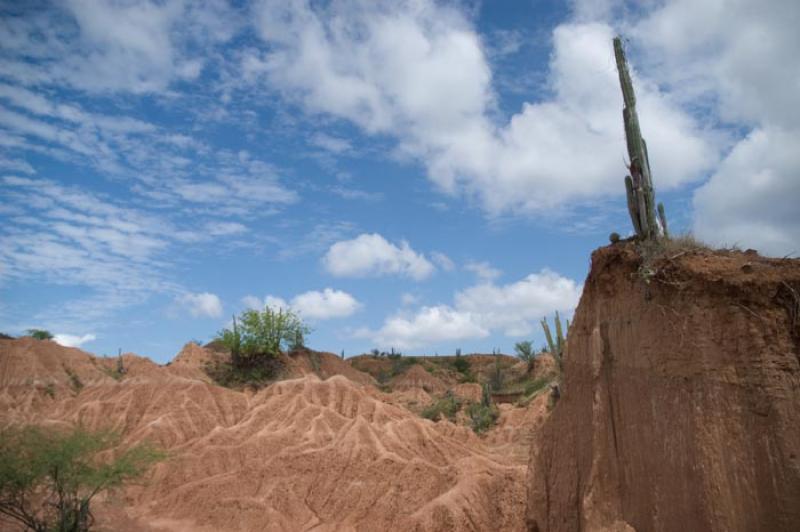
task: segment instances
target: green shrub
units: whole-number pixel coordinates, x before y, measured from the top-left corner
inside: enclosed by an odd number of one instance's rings
[[[529,369],[533,369],[536,354],[533,345],[531,341],[523,341],[515,344],[515,352],[517,357],[528,364]]]
[[[164,454],[145,444],[132,447],[111,459],[106,451],[117,445],[120,439],[113,432],[90,432],[78,427],[68,432],[58,432],[35,427],[11,427],[0,431],[0,514],[36,532],[55,531],[83,532],[89,530],[94,520],[90,506],[92,499],[99,493],[119,486],[141,475],[155,462],[164,458]]]
[[[495,424],[499,416],[499,411],[495,405],[489,405],[487,406],[481,403],[471,403],[467,408],[467,414],[470,418],[473,431],[478,434],[485,432]]]
[[[475,433],[480,434],[484,432],[494,425],[499,416],[499,412],[496,406],[492,403],[489,385],[484,384],[482,388],[482,398],[480,403],[471,403],[467,408],[467,414],[470,418],[472,428]]]
[[[304,347],[305,337],[311,331],[293,311],[280,309],[276,311],[267,306],[263,311],[249,310],[242,313],[238,319],[234,316],[232,329],[222,329],[216,337],[231,354],[233,367],[240,368],[262,366],[261,361],[266,358],[275,358],[286,349],[292,350]]]
[[[28,335],[35,339],[40,340],[52,340],[54,336],[48,331],[43,329],[28,329],[27,331]]]
[[[258,363],[235,368],[231,362],[222,361],[208,362],[204,368],[206,373],[213,381],[221,386],[232,388],[238,388],[243,387],[255,389],[261,388],[276,378],[283,366],[279,358],[266,358],[258,361]]]
[[[443,414],[446,417],[451,421],[455,421],[456,415],[462,406],[460,400],[453,395],[449,390],[446,395],[424,409],[421,414],[424,418],[429,419],[437,422]]]
[[[469,361],[465,358],[457,357],[453,360],[452,364],[455,370],[463,374],[470,372],[471,367]]]

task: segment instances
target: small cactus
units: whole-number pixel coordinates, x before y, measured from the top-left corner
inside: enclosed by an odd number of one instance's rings
[[[566,346],[566,338],[568,334],[569,325],[569,321],[566,322],[566,328],[562,329],[561,319],[557,311],[554,319],[555,324],[556,336],[554,340],[551,330],[546,318],[541,319],[541,323],[549,348],[550,354],[555,358],[560,370],[563,369],[563,358]]]

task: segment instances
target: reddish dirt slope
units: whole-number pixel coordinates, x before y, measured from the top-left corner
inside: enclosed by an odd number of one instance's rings
[[[274,384],[256,393],[219,388],[194,374],[195,367],[213,355],[196,346],[187,346],[170,366],[159,366],[132,354],[124,357],[129,371],[118,381],[97,366],[115,363],[45,341],[0,339],[0,427],[10,422],[82,424],[90,428],[113,428],[123,433],[123,446],[150,439],[168,450],[171,458],[152,469],[142,486],[133,486],[107,501],[98,501],[97,510],[101,529],[122,531],[147,530],[201,531],[282,530],[523,530],[526,502],[525,486],[526,462],[518,456],[519,440],[512,437],[515,427],[544,415],[544,403],[533,405],[528,416],[504,411],[497,437],[480,438],[467,428],[444,421],[435,424],[397,405],[385,403],[374,388],[337,374],[323,381],[313,373]],[[299,372],[306,363],[319,366],[319,373],[333,372],[343,363],[357,381],[365,378],[331,354],[313,362],[299,356],[294,361]],[[85,384],[80,390],[72,387],[63,366],[71,366]],[[57,390],[52,395],[36,382],[56,382]]]
[[[800,260],[767,260],[749,252],[689,252],[654,264],[655,275],[647,284],[639,273],[640,260],[630,244],[618,244],[594,252],[591,271],[569,336],[564,394],[531,448],[528,523],[531,530],[552,531],[604,530],[671,531],[796,531],[800,520],[800,304]]]

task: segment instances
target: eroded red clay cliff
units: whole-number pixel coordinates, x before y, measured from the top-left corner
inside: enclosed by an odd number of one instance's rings
[[[765,531],[796,530],[800,520],[800,329],[797,295],[800,291],[800,261],[764,259],[753,253],[694,251],[678,254],[653,264],[654,277],[640,269],[641,261],[632,244],[622,243],[595,251],[589,276],[571,329],[565,364],[565,392],[532,446],[529,474],[528,526],[531,530],[550,531],[605,530],[673,531]]]

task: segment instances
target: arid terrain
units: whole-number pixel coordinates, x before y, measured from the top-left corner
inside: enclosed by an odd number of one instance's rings
[[[50,341],[26,338],[0,341],[0,419],[1,423],[80,424],[91,429],[112,428],[124,434],[123,446],[149,439],[169,452],[169,458],[153,469],[143,482],[102,500],[95,510],[102,530],[524,530],[527,460],[532,433],[547,412],[547,393],[539,393],[526,405],[501,404],[498,423],[485,435],[477,436],[463,419],[432,421],[418,415],[421,409],[449,390],[466,400],[480,400],[481,388],[478,384],[460,384],[443,359],[441,378],[413,363],[379,387],[372,376],[331,354],[307,352],[288,357],[286,378],[257,392],[227,389],[211,383],[203,368],[208,361],[221,355],[190,342],[168,365],[160,366],[136,354],[123,354],[125,375],[114,374],[116,360],[99,358],[77,349],[62,347]],[[507,372],[524,374],[527,366],[503,356]],[[377,369],[394,363],[384,358],[366,357]],[[495,366],[491,356],[474,366]]]
[[[796,260],[765,259],[752,252],[687,249],[667,253],[646,263],[631,244],[623,242],[597,250],[569,336],[560,399],[554,400],[548,386],[557,369],[550,355],[540,355],[533,369],[509,356],[417,357],[363,355],[344,360],[332,354],[303,350],[285,356],[282,378],[259,390],[226,388],[213,383],[205,369],[228,354],[190,342],[165,366],[133,354],[122,355],[123,373],[116,372],[117,361],[30,337],[0,340],[0,423],[112,428],[123,435],[122,447],[149,440],[168,451],[168,458],[154,466],[142,481],[104,496],[95,506],[100,530],[433,530],[573,531],[584,530],[792,530],[800,520],[800,464],[796,455],[800,436],[800,263]],[[478,435],[462,407],[450,416],[429,413],[431,406],[452,400],[463,406],[481,401],[484,383],[502,377],[504,392],[492,395],[499,411],[497,423]]]

